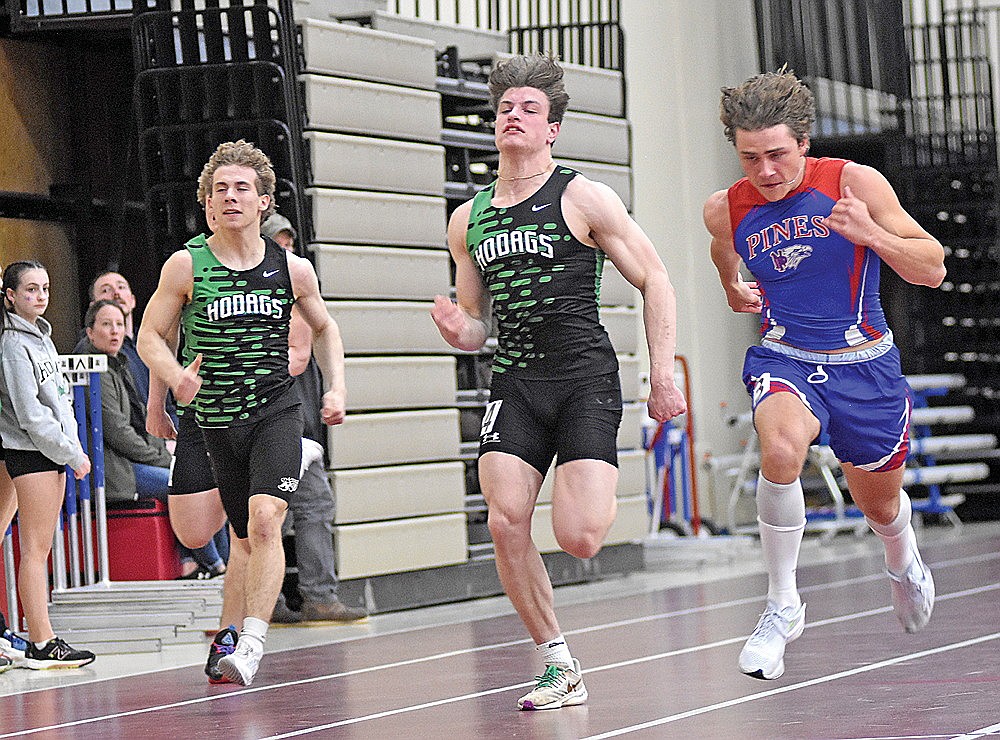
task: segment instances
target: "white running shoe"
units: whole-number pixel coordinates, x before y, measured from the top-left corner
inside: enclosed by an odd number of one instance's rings
[[[935,588],[931,572],[923,562],[918,552],[914,549],[914,559],[901,577],[886,571],[890,579],[893,609],[898,619],[907,633],[913,633],[923,628],[929,620],[934,606]]]
[[[566,666],[550,664],[546,665],[545,670],[541,676],[536,676],[537,684],[532,690],[518,700],[518,708],[522,710],[532,710],[555,709],[584,703],[588,697],[588,692],[582,680],[582,671],[578,660],[573,658],[573,669]]]
[[[776,679],[784,673],[783,655],[787,644],[796,639],[802,634],[805,624],[805,603],[796,608],[790,606],[779,609],[769,601],[755,628],[741,652],[739,658],[739,667],[742,672],[752,677],[760,679]]]
[[[242,636],[239,640],[233,653],[224,657],[218,661],[218,670],[231,682],[246,686],[250,686],[259,666],[260,661],[263,655],[263,646],[258,647],[259,641]]]
[[[0,656],[4,656],[14,661],[15,665],[19,665],[23,663],[27,649],[27,641],[8,628],[4,624],[2,615],[0,615],[0,625],[4,628],[0,635]]]

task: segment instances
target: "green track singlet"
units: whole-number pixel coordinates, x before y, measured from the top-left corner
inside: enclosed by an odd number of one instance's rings
[[[467,250],[481,273],[492,300],[492,310],[498,324],[498,346],[491,369],[496,373],[511,373],[526,379],[574,378],[617,372],[617,358],[598,313],[601,277],[605,254],[575,239],[567,225],[561,207],[562,192],[578,172],[559,165],[543,186],[529,198],[508,208],[491,205],[495,182],[480,191],[473,200],[466,236]]]
[[[199,352],[203,357],[200,373],[204,383],[190,406],[200,427],[224,427],[256,420],[267,406],[282,395],[293,384],[288,369],[288,328],[294,298],[285,250],[265,237],[265,256],[260,264],[248,270],[233,270],[220,263],[209,247],[205,235],[199,235],[185,245],[192,258],[193,276],[192,300],[183,308],[184,364],[189,364]]]

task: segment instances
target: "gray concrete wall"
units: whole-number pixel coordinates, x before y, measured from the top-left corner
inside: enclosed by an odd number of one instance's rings
[[[704,0],[696,3],[685,0],[623,0],[622,18],[626,41],[627,114],[632,127],[634,192],[634,216],[654,242],[668,268],[678,296],[678,352],[684,355],[690,368],[692,414],[695,426],[696,459],[700,462],[706,454],[729,454],[737,451],[742,435],[724,424],[721,402],[737,413],[749,409],[749,401],[739,379],[745,347],[756,341],[756,317],[734,314],[729,309],[709,255],[709,238],[702,221],[702,204],[713,191],[727,187],[741,176],[738,162],[718,120],[719,88],[737,83],[758,72],[752,0]],[[702,515],[724,522],[726,499],[720,492],[711,493],[711,478],[700,469],[699,482]]]

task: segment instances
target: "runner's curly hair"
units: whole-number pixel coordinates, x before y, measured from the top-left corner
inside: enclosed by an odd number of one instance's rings
[[[219,145],[204,166],[199,178],[197,195],[199,203],[204,206],[207,198],[211,193],[214,175],[217,169],[224,166],[235,166],[248,167],[256,172],[256,188],[259,195],[267,195],[271,198],[268,208],[261,215],[261,222],[265,221],[275,210],[275,200],[276,178],[271,161],[265,153],[250,142],[241,139],[235,142],[225,142]]]

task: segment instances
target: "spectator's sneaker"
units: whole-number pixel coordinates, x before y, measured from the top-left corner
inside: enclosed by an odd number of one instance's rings
[[[914,548],[914,559],[902,576],[895,575],[887,570],[891,587],[893,609],[898,619],[907,633],[913,633],[924,627],[930,618],[934,606],[935,588],[931,572],[923,562],[918,552]]]
[[[208,659],[204,670],[211,684],[227,683],[231,682],[223,674],[218,666],[221,659],[233,653],[237,644],[238,636],[235,626],[231,625],[216,634],[210,646]]]
[[[335,599],[328,602],[319,602],[307,601],[303,602],[301,617],[304,622],[337,622],[342,623],[355,622],[367,619],[368,613],[366,609],[358,607],[350,607]]]
[[[752,677],[760,679],[776,679],[784,673],[784,663],[783,658],[786,645],[801,636],[805,625],[805,603],[796,608],[790,606],[779,609],[769,601],[754,630],[741,652],[739,658],[739,667],[742,672]]]
[[[0,654],[13,660],[15,664],[19,664],[23,662],[27,648],[27,641],[12,631],[6,624],[2,614],[0,614]]]
[[[244,636],[239,641],[234,651],[220,660],[217,667],[229,681],[245,686],[250,686],[258,669],[260,660],[263,654],[263,647],[258,640]]]
[[[561,665],[547,664],[542,676],[536,676],[537,684],[532,690],[518,700],[518,708],[522,710],[534,710],[555,709],[584,703],[588,697],[588,692],[582,680],[582,671],[578,660],[573,658],[573,668]]]
[[[6,656],[0,655],[0,674],[15,667],[14,665],[14,661]]]
[[[196,569],[187,574],[176,577],[175,580],[206,580],[215,577],[211,571],[199,565]]]
[[[298,624],[302,622],[303,617],[302,613],[294,611],[288,606],[285,598],[279,598],[276,603],[272,613],[270,623],[277,625],[289,625]]]
[[[95,654],[89,651],[75,649],[58,637],[54,637],[39,649],[32,642],[27,641],[23,666],[30,669],[39,670],[58,668],[78,668],[92,663],[96,658]]]

